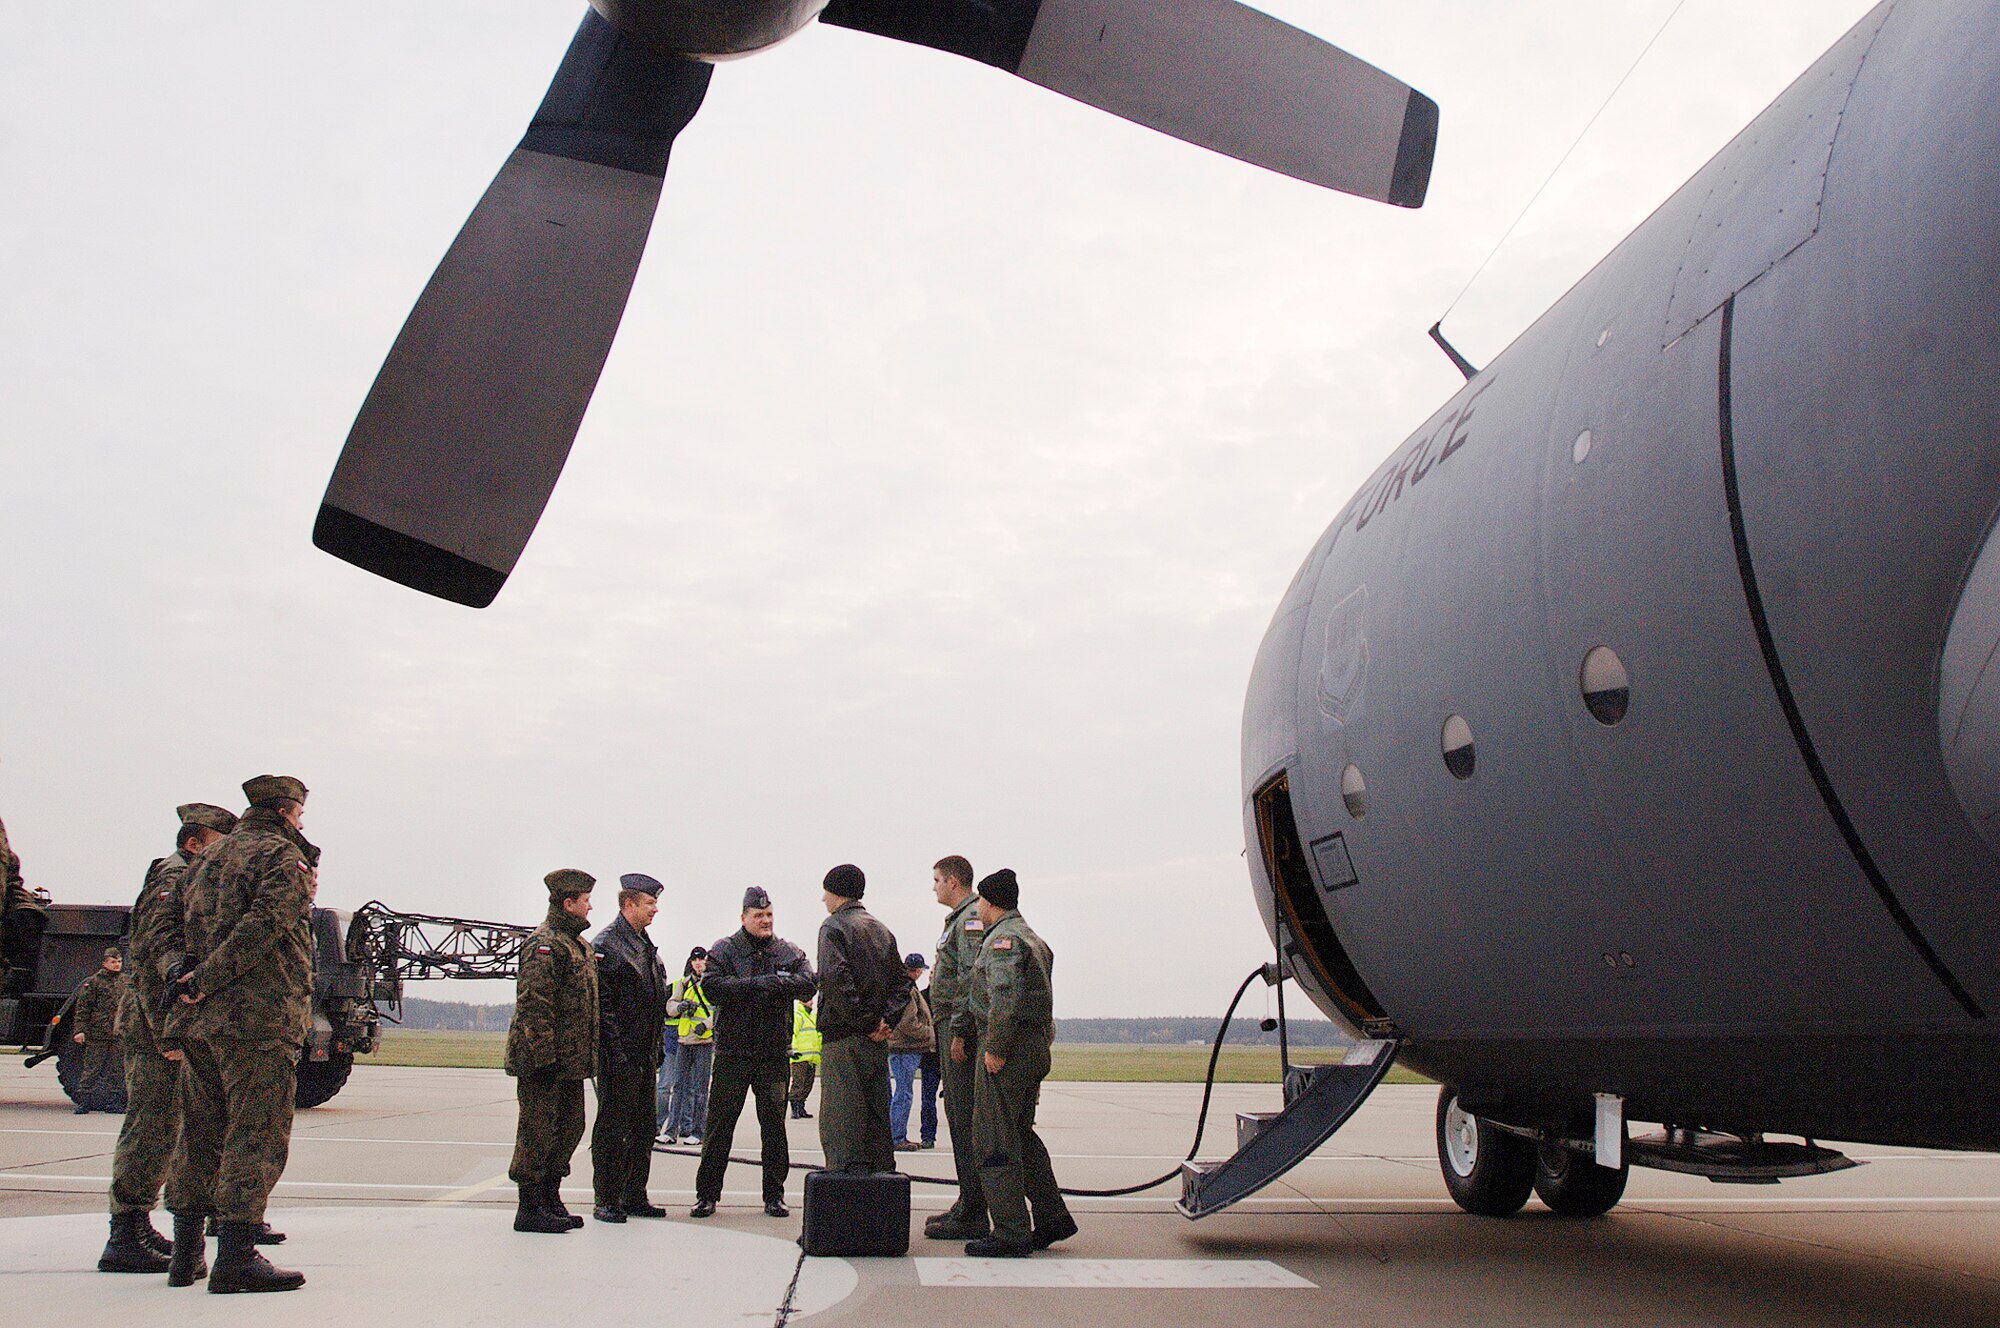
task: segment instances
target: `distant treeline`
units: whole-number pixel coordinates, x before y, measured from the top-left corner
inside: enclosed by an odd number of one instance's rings
[[[1166,1045],[1209,1044],[1215,1035],[1216,1018],[1195,1016],[1158,1018],[1082,1018],[1057,1020],[1057,1041],[1068,1043],[1136,1045]],[[404,1003],[402,1027],[421,1030],[475,1031],[505,1031],[511,1018],[512,1004],[490,1005],[409,998]],[[1289,1039],[1296,1045],[1317,1047],[1343,1044],[1348,1040],[1327,1020],[1293,1020],[1289,1024]],[[1261,1031],[1255,1018],[1238,1017],[1232,1023],[1227,1041],[1231,1044],[1277,1045],[1278,1033]]]

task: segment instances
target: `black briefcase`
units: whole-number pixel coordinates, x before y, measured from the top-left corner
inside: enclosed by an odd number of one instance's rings
[[[806,1254],[814,1256],[902,1256],[908,1252],[911,1214],[911,1189],[909,1176],[899,1173],[822,1172],[811,1171],[805,1176],[802,1233],[799,1242]]]

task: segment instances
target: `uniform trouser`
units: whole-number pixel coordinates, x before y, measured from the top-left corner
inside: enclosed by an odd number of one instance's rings
[[[728,1158],[746,1096],[753,1093],[760,1133],[763,1197],[766,1202],[781,1201],[790,1165],[788,1140],[785,1130],[787,1076],[783,1062],[763,1063],[724,1057],[715,1059],[700,1162],[696,1179],[697,1200],[719,1200]]]
[[[508,1175],[519,1186],[560,1180],[570,1172],[570,1160],[583,1135],[585,1115],[582,1079],[558,1079],[540,1080],[524,1077],[517,1079],[518,1120],[516,1140]]]
[[[212,1213],[219,1221],[257,1223],[263,1220],[268,1196],[287,1166],[295,1101],[298,1048],[281,1042],[251,1042],[216,1039],[190,1040],[185,1043],[181,1074],[182,1129],[167,1181],[167,1207],[179,1214]]]
[[[644,1204],[652,1161],[655,1073],[649,1064],[599,1074],[596,1080],[597,1114],[591,1138],[594,1202],[599,1205]]]
[[[789,1076],[788,1099],[792,1104],[804,1104],[809,1097],[817,1074],[817,1062],[809,1060],[798,1060],[791,1062]]]
[[[181,1130],[180,1065],[167,1059],[151,1033],[143,1024],[139,1030],[122,1037],[128,1104],[115,1151],[110,1192],[111,1213],[149,1212],[156,1204]]]
[[[819,1131],[827,1169],[885,1172],[896,1170],[889,1116],[890,1089],[886,1043],[855,1035],[823,1043],[821,1068],[822,1088]]]
[[[976,1223],[987,1215],[987,1205],[980,1185],[979,1156],[974,1149],[974,1124],[975,1072],[980,1056],[976,1036],[966,1039],[967,1061],[961,1065],[949,1055],[950,1035],[947,1029],[939,1027],[940,1045],[945,1049],[942,1059],[944,1107],[960,1194],[956,1209]]]
[[[982,1058],[976,1072],[972,1138],[980,1167],[980,1185],[992,1218],[995,1238],[1020,1245],[1029,1242],[1034,1228],[1068,1213],[1054,1176],[1050,1156],[1034,1129],[1040,1084],[1051,1066],[1047,1047],[1022,1047],[1006,1060],[998,1075],[987,1071]]]

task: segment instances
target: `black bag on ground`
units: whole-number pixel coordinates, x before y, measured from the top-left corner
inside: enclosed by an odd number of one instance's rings
[[[911,1214],[910,1177],[900,1173],[811,1171],[805,1176],[802,1232],[799,1242],[805,1253],[812,1256],[902,1256],[908,1252]]]

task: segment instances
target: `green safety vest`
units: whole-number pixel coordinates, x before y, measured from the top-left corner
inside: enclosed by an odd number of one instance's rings
[[[676,981],[673,998],[687,1002],[683,1015],[675,1022],[678,1037],[684,1040],[691,1035],[697,1035],[703,1040],[712,1040],[713,1026],[713,1011],[698,980],[686,976]]]
[[[810,1005],[804,1002],[795,1002],[790,1059],[815,1064],[820,1063],[823,1040]]]

